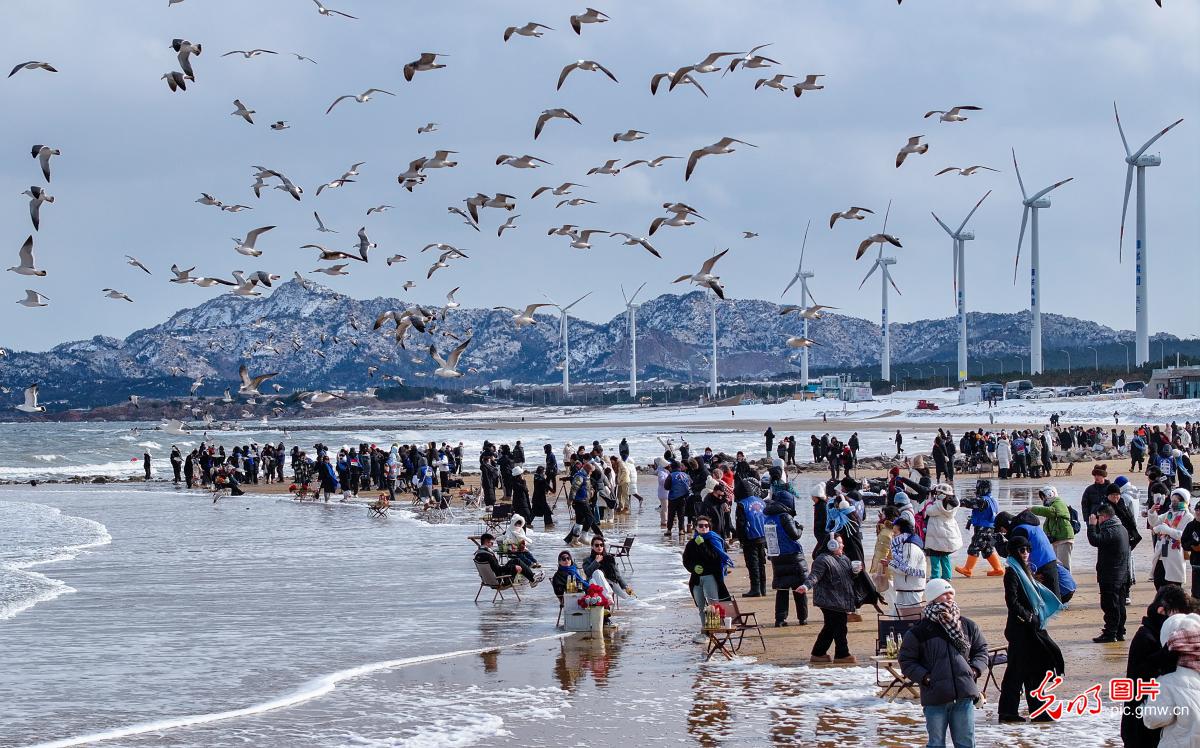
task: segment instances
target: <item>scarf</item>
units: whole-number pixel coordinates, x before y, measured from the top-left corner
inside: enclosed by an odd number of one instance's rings
[[[1178,630],[1170,636],[1167,645],[1167,649],[1179,655],[1179,666],[1196,670],[1200,670],[1200,631],[1190,630]]]
[[[581,589],[585,589],[588,587],[588,583],[579,571],[576,565],[573,562],[571,565],[566,567],[560,566],[559,570],[565,573],[570,578],[574,578]]]
[[[962,625],[960,609],[953,600],[946,602],[935,602],[927,605],[924,611],[924,618],[940,625],[955,648],[965,657],[969,655],[970,645]]]
[[[844,498],[839,496],[831,499],[826,503],[826,524],[825,529],[827,534],[833,535],[841,531],[849,522],[849,516],[854,511],[852,507],[841,509],[836,505]]]
[[[722,572],[734,566],[734,562],[726,552],[721,536],[714,531],[711,530],[705,533],[697,533],[695,537],[703,537],[706,542],[708,542],[720,558],[722,566]]]
[[[1044,630],[1049,619],[1058,613],[1062,609],[1062,604],[1052,591],[1030,577],[1027,571],[1015,557],[1009,556],[1006,560],[1007,565],[1016,572],[1025,594],[1030,603],[1030,606],[1039,617],[1039,628]]]

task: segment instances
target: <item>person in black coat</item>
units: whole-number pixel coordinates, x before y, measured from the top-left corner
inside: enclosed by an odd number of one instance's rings
[[[733,564],[724,550],[722,540],[712,529],[710,521],[707,517],[701,517],[696,520],[696,533],[686,545],[682,554],[682,564],[689,573],[688,586],[698,611],[702,626],[704,622],[704,610],[707,605],[730,599],[730,595],[724,581],[725,567]],[[693,640],[697,642],[705,641],[703,634],[698,634]]]
[[[774,443],[775,437],[772,427],[768,426],[764,434],[766,453],[769,459],[772,454],[772,448]]]
[[[1031,714],[1042,704],[1031,694],[1040,684],[1049,670],[1060,676],[1065,670],[1061,651],[1049,636],[1034,604],[1025,591],[1025,581],[1033,581],[1033,572],[1029,566],[1030,543],[1024,536],[1015,536],[1008,543],[1009,561],[1004,577],[1005,604],[1009,610],[1004,634],[1008,642],[1008,661],[1002,681],[998,709],[1000,722],[1026,722],[1025,718],[1019,715],[1020,696],[1023,692]],[[1034,718],[1038,721],[1050,721],[1051,717],[1046,713]]]
[[[1098,585],[1100,589],[1100,602],[1104,615],[1104,626],[1100,636],[1092,640],[1097,643],[1123,641],[1126,633],[1126,613],[1124,598],[1130,580],[1129,563],[1131,550],[1129,536],[1125,528],[1115,515],[1114,506],[1106,501],[1087,520],[1087,537],[1090,545],[1097,548],[1096,572]]]
[[[618,447],[618,452],[622,461],[628,461],[630,452],[630,448],[626,439],[623,437]]]
[[[493,456],[489,453],[485,453],[481,460],[481,486],[484,499],[484,504],[489,507],[495,505],[497,501],[496,490],[500,482],[500,473]]]
[[[487,563],[497,578],[504,576],[511,576],[515,579],[516,574],[524,576],[535,587],[542,579],[535,576],[531,568],[520,564],[514,559],[501,564],[493,546],[495,542],[495,537],[487,532],[480,536],[480,546],[474,556],[475,563]]]
[[[554,528],[553,512],[548,500],[548,494],[551,483],[547,477],[544,466],[537,466],[533,478],[532,508],[533,516],[543,518],[544,528],[548,530]]]
[[[143,459],[144,475],[146,481],[150,480],[151,476],[151,457],[147,449],[144,453]]]
[[[518,464],[512,467],[511,472],[512,500],[512,510],[514,514],[524,517],[527,526],[532,522],[533,512],[527,485],[523,477],[524,469],[522,465]]]
[[[588,557],[583,561],[583,573],[589,579],[598,570],[602,572],[609,583],[618,587],[627,594],[631,594],[632,590],[622,576],[619,570],[616,558],[607,553],[605,539],[598,537],[594,537],[591,542],[591,551]]]
[[[1082,521],[1086,522],[1088,517],[1095,512],[1098,507],[1105,502],[1109,484],[1107,477],[1107,465],[1101,464],[1092,469],[1093,483],[1086,487],[1081,497],[1081,515]]]
[[[1176,670],[1178,655],[1162,646],[1160,640],[1160,633],[1164,622],[1172,615],[1194,612],[1184,591],[1177,585],[1166,585],[1158,591],[1130,644],[1127,663],[1126,677],[1135,680],[1151,680]],[[1147,728],[1141,717],[1140,709],[1146,702],[1146,696],[1139,700],[1125,702],[1122,716],[1120,733],[1125,746],[1129,748],[1155,748],[1159,742],[1161,730]]]

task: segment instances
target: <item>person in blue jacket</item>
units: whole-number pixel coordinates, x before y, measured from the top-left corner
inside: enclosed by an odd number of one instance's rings
[[[955,571],[967,578],[973,577],[973,570],[981,557],[987,559],[991,567],[988,576],[1003,576],[1005,572],[999,555],[995,549],[995,519],[999,511],[997,502],[992,495],[992,486],[989,480],[979,479],[975,488],[976,495],[973,499],[964,497],[961,501],[962,506],[973,509],[968,525],[973,531],[972,539],[967,549],[968,557],[964,567],[955,567]]]
[[[751,494],[736,502],[735,530],[737,539],[741,545],[751,588],[743,597],[756,597],[765,596],[766,579],[765,574],[767,542],[765,538],[765,517],[763,512],[766,506],[764,500],[756,494]]]
[[[1045,587],[1049,589],[1061,600],[1061,593],[1057,568],[1057,558],[1050,540],[1042,528],[1036,515],[1027,509],[1014,516],[1007,512],[1000,512],[995,519],[995,526],[1003,541],[997,540],[997,549],[1004,556],[1008,557],[1008,545],[1014,538],[1023,537],[1029,542],[1031,549],[1027,564],[1038,575]]]
[[[806,625],[808,617],[808,603],[806,582],[809,572],[806,555],[801,543],[802,528],[794,519],[796,498],[789,485],[777,479],[772,485],[771,492],[763,509],[765,549],[772,566],[772,588],[776,591],[775,608],[775,627],[783,627],[788,625],[787,619],[790,594],[795,604],[798,625]]]

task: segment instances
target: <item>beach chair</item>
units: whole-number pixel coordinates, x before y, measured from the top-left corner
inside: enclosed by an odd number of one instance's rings
[[[920,617],[914,618],[908,618],[885,615],[877,617],[877,627],[876,656],[884,653],[886,649],[886,643],[890,635],[895,635],[902,639],[906,633],[920,622]]]
[[[482,509],[482,491],[472,491],[467,489],[459,490],[459,497],[464,507],[468,509]]]
[[[918,603],[920,604],[905,606],[895,605],[899,619],[913,621],[919,621],[923,616],[925,602]]]
[[[555,626],[557,628],[563,625],[563,617],[565,605],[565,595],[559,595],[558,598],[559,605],[558,606],[558,612]]]
[[[631,571],[633,567],[630,552],[635,540],[635,536],[629,536],[624,539],[622,543],[608,545],[608,551],[609,555],[616,559],[620,560],[622,564],[627,566]]]
[[[386,518],[390,504],[387,495],[381,494],[375,503],[368,505],[368,517]]]
[[[998,690],[1000,685],[994,672],[995,668],[1008,662],[1008,657],[1007,646],[992,648],[988,650],[987,671],[982,690],[982,694],[986,697],[988,682],[994,684]]]
[[[759,638],[763,652],[766,652],[765,639],[760,625],[754,612],[740,612],[735,598],[731,597],[719,603],[728,610],[732,619],[733,627],[738,630],[736,644],[733,645],[733,651],[738,652],[747,633]]]
[[[1053,475],[1056,477],[1067,477],[1071,476],[1074,464],[1073,462],[1067,462],[1065,468],[1059,468],[1057,467],[1053,468]]]
[[[488,563],[476,561],[475,565],[480,578],[480,586],[474,601],[477,603],[480,595],[485,587],[494,591],[493,602],[505,600],[504,591],[512,591],[519,602],[521,599],[519,593],[514,584],[514,579],[512,575],[496,575]]]

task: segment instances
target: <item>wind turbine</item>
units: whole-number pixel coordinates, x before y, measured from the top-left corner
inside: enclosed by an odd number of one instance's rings
[[[628,320],[628,330],[630,341],[630,384],[629,393],[631,398],[637,398],[637,352],[636,307],[634,301],[646,284],[642,283],[632,296],[626,296],[622,285],[621,290],[626,305]]]
[[[964,230],[970,219],[992,190],[988,190],[968,214],[957,230],[953,231],[933,213],[930,213],[952,239],[954,258],[954,281],[959,327],[958,356],[958,382],[966,381],[968,374],[967,349],[967,317],[965,299],[965,242],[976,239],[974,233]]]
[[[1013,157],[1014,167],[1022,194],[1024,206],[1014,269],[1014,284],[1016,283],[1017,271],[1025,228],[1032,212],[1031,231],[1031,291],[1030,374],[1040,374],[1043,370],[1040,301],[1039,210],[1050,207],[1051,203],[1044,195],[1074,179],[1073,177],[1062,180],[1036,193],[1031,197],[1026,193],[1013,148]]]
[[[891,277],[888,267],[896,263],[896,259],[891,257],[883,257],[883,243],[881,243],[876,260],[860,284],[860,290],[876,269],[882,269],[881,288],[882,305],[881,326],[882,335],[881,344],[881,378],[885,381],[891,381],[890,374],[890,339],[888,309],[888,284],[892,286],[899,295],[901,293]],[[886,233],[886,225],[890,211],[891,201],[889,201],[881,233]]]
[[[560,311],[560,333],[562,345],[563,365],[563,395],[570,395],[569,360],[568,319],[568,310],[589,296],[591,291],[567,305],[561,306],[554,302],[549,296],[544,294],[551,304]]]
[[[781,299],[799,279],[801,286],[801,295],[800,306],[804,307],[810,304],[816,305],[806,281],[816,275],[812,271],[803,271],[803,263],[808,233],[811,226],[811,220],[808,221],[804,235],[800,259],[796,273],[781,294]],[[809,349],[806,345],[802,350],[801,365],[801,376],[803,384],[807,388],[809,373]],[[806,316],[803,321],[803,337],[810,338],[809,331],[809,320]]]
[[[1180,118],[1157,133],[1136,152],[1131,152],[1122,128],[1116,103],[1114,101],[1114,113],[1126,155],[1125,161],[1128,165],[1122,212],[1119,252],[1119,257],[1123,259],[1123,241],[1125,220],[1135,168],[1137,177],[1135,280],[1135,364],[1140,366],[1149,361],[1148,286],[1147,275],[1145,168],[1161,166],[1161,154],[1144,154],[1150,146],[1170,130],[1182,122]]]

